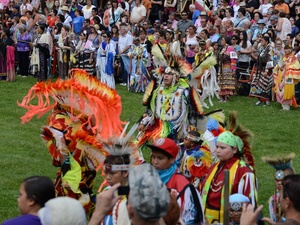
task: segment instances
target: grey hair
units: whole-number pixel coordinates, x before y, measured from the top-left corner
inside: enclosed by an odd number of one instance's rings
[[[19,30],[24,30],[25,31],[27,29],[25,24],[19,24],[18,27]]]
[[[189,8],[191,8],[195,9],[197,7],[193,4],[191,4],[190,3]]]

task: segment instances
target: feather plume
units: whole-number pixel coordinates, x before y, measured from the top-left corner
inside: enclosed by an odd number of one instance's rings
[[[228,130],[234,134],[234,135],[239,136],[242,140],[244,145],[243,150],[243,151],[245,158],[249,164],[250,165],[254,168],[254,158],[251,151],[252,147],[251,139],[253,138],[253,135],[250,130],[244,129],[237,121],[237,112],[235,111],[233,111],[229,113],[229,121]]]
[[[192,103],[194,106],[196,110],[196,111],[199,115],[203,115],[204,113],[203,104],[202,104],[200,96],[196,89],[192,88],[190,88],[190,94],[192,102]]]
[[[209,57],[203,61],[201,62],[202,63],[193,68],[192,73],[191,71],[191,75],[192,79],[200,79],[203,74],[203,72],[207,69],[208,69],[217,64],[217,62],[215,56],[211,56]]]
[[[169,65],[172,67],[176,69],[180,72],[180,76],[182,77],[186,77],[191,73],[192,69],[191,63],[190,65],[186,60],[185,60],[181,58],[173,56],[172,61],[171,61],[173,65]]]
[[[161,62],[167,66],[168,64],[166,60],[164,55],[163,54],[162,49],[161,51],[160,47],[156,44],[152,46],[152,48],[151,52],[153,56],[160,60],[160,62]]]
[[[224,127],[225,127],[226,122],[226,118],[224,113],[222,109],[216,109],[218,110],[214,110],[205,114],[205,117],[211,118],[217,120],[215,121],[219,121],[217,122]]]
[[[58,104],[65,110],[75,116],[71,119],[76,120],[80,118],[86,118],[86,122],[91,128],[94,134],[99,133],[104,140],[115,135],[120,135],[123,129],[122,126],[123,122],[120,121],[120,117],[122,109],[121,99],[119,95],[105,84],[99,82],[96,78],[92,77],[83,70],[75,69],[70,71],[71,77],[67,80],[61,80],[59,79],[54,82],[41,82],[34,85],[23,99],[21,103],[17,102],[19,106],[24,108],[28,111],[21,117],[22,123],[29,122],[35,115],[39,118],[54,108]],[[37,98],[38,102],[37,105],[32,105],[31,101]]]
[[[277,170],[285,170],[289,168],[293,169],[292,165],[292,161],[295,157],[295,153],[292,153],[288,154],[284,154],[271,157],[270,156],[266,156],[262,157],[262,161],[266,162],[267,163],[271,166]]]
[[[151,80],[146,89],[143,97],[143,104],[144,106],[148,106],[150,103],[152,94],[155,89],[155,81],[153,80]]]

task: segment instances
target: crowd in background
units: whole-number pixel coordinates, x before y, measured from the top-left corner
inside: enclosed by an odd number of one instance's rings
[[[42,81],[52,76],[57,76],[64,80],[67,76],[70,69],[75,67],[83,69],[114,89],[116,82],[128,87],[130,91],[143,92],[151,78],[152,69],[161,65],[157,56],[153,57],[153,46],[158,45],[163,58],[181,57],[195,67],[205,60],[205,56],[211,53],[217,58],[216,68],[220,100],[224,102],[229,101],[229,96],[238,94],[258,97],[257,105],[263,103],[267,105],[276,98],[283,105],[283,110],[289,110],[288,104],[296,106],[299,101],[299,88],[298,81],[300,77],[298,55],[300,40],[300,20],[299,16],[300,2],[296,0],[285,2],[281,0],[271,2],[267,0],[260,1],[256,0],[242,1],[238,0],[204,1],[189,2],[142,0],[114,0],[102,1],[88,0],[79,2],[75,0],[21,1],[11,0],[5,4],[0,5],[3,9],[1,16],[1,40],[0,73],[3,79],[9,81],[14,80],[14,67],[17,74],[26,77],[31,74],[37,77],[38,81]],[[293,67],[293,71],[287,71],[284,66],[288,64]],[[287,85],[293,84],[292,88]]]

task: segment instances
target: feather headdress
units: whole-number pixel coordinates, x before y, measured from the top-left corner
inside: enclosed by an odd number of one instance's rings
[[[239,136],[243,142],[244,145],[243,150],[243,154],[248,163],[254,168],[254,158],[251,151],[252,147],[251,142],[253,135],[250,130],[248,130],[242,127],[237,121],[237,112],[235,111],[233,111],[229,113],[229,119],[228,130],[234,134],[235,136]]]
[[[284,154],[271,157],[272,156],[266,156],[262,157],[262,161],[266,162],[267,163],[275,169],[278,170],[284,170],[289,169],[287,168],[293,169],[292,164],[292,160],[294,159],[295,155],[295,153],[292,153],[288,154]]]
[[[58,80],[54,82],[41,82],[34,85],[23,99],[21,103],[17,102],[19,106],[26,109],[27,111],[24,116],[21,117],[22,123],[29,122],[35,115],[39,118],[54,108],[58,104],[65,110],[72,115],[71,119],[76,120],[80,118],[85,118],[87,123],[91,128],[94,134],[98,133],[104,139],[117,135],[120,135],[123,129],[120,117],[122,109],[121,99],[115,90],[110,89],[107,85],[100,82],[95,78],[86,73],[84,70],[75,69],[70,71],[71,78],[64,80]],[[37,99],[37,105],[33,105],[31,104],[34,99]]]

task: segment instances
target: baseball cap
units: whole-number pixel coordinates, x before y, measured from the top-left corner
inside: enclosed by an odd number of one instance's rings
[[[200,14],[200,16],[207,16],[207,15],[206,11],[202,11]]]
[[[246,196],[242,194],[236,193],[237,194],[233,194],[229,196],[229,201],[230,203],[235,202],[243,202],[247,203],[250,202],[250,199]]]
[[[174,158],[176,158],[177,155],[179,150],[177,145],[176,144],[172,139],[168,138],[159,138],[154,141],[153,145],[146,145],[150,148],[154,150],[157,149],[168,153]]]
[[[270,20],[278,20],[278,16],[274,15],[273,14],[270,18]]]
[[[148,29],[147,32],[147,34],[154,34],[154,30],[152,29]]]
[[[217,11],[213,11],[212,14],[213,15],[217,15],[219,13]]]
[[[146,163],[132,168],[129,172],[129,186],[130,190],[129,197],[129,202],[137,214],[143,219],[150,221],[155,221],[166,215],[170,201],[170,197],[167,188],[163,183],[160,178],[155,168],[149,164]]]
[[[77,200],[73,198],[67,197],[57,197],[46,202],[45,206],[38,211],[38,216],[40,219],[42,224],[45,225],[86,225],[86,217],[84,209],[81,203]]]
[[[257,23],[258,24],[266,24],[264,20],[263,19],[259,19]]]

